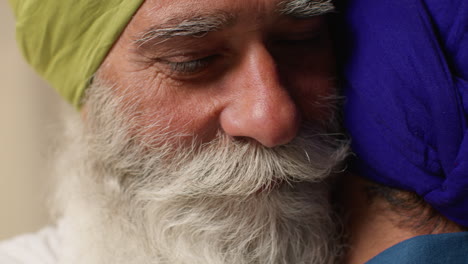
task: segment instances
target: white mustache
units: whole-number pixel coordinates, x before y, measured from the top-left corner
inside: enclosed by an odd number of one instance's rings
[[[120,103],[103,87],[92,87],[90,99],[89,118],[82,132],[72,126],[74,144],[69,144],[62,168],[66,175],[61,181],[58,197],[58,204],[70,223],[71,235],[67,238],[74,250],[63,262],[75,264],[77,260],[92,264],[105,263],[126,263],[130,264],[151,263],[243,264],[256,263],[332,263],[341,248],[333,214],[328,199],[328,185],[326,181],[331,174],[340,170],[340,165],[347,155],[348,143],[339,136],[332,127],[328,129],[318,126],[305,127],[297,138],[288,144],[273,148],[267,148],[251,141],[236,141],[221,132],[210,143],[198,144],[195,140],[190,144],[152,144],[149,140],[128,136],[133,122],[117,110]],[[170,142],[178,136],[161,127],[161,132],[157,140]],[[67,175],[75,165],[72,175]],[[278,184],[283,184],[278,188],[273,188]]]

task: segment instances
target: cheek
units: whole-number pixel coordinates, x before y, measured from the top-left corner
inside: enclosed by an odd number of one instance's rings
[[[332,117],[334,112],[336,108],[336,94],[335,83],[332,79],[324,78],[316,78],[316,79],[305,82],[300,90],[299,90],[296,101],[299,108],[305,121],[316,121],[321,122],[328,121]]]
[[[131,92],[126,94],[122,97],[132,105],[131,118],[132,135],[143,139],[148,145],[177,142],[190,143],[195,138],[204,142],[211,140],[216,134],[219,127],[218,122],[219,104],[210,96],[203,91],[193,91],[182,85],[160,77],[145,80],[144,85],[138,87],[138,96]]]
[[[174,100],[155,107],[153,106],[148,106],[144,103],[140,106],[145,112],[139,117],[137,126],[140,127],[138,134],[151,142],[157,142],[162,140],[166,142],[174,140],[189,143],[194,139],[204,142],[211,140],[216,134],[218,127],[217,117],[215,113],[206,107],[200,108],[199,104],[197,104],[187,101]]]
[[[306,57],[299,67],[285,70],[284,79],[289,90],[297,105],[301,111],[302,116],[305,121],[327,121],[332,117],[337,102],[333,99],[337,96],[336,83],[336,77],[334,59],[331,49],[327,49],[314,56]]]

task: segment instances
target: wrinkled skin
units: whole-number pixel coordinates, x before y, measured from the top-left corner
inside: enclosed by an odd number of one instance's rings
[[[219,0],[188,1],[184,0],[147,0],[138,11],[104,62],[99,73],[100,78],[115,86],[116,93],[123,96],[124,100],[136,108],[132,111],[139,117],[137,127],[149,127],[156,122],[162,123],[173,133],[179,133],[200,139],[205,142],[209,141],[220,131],[235,139],[250,139],[268,147],[283,145],[291,141],[296,135],[302,123],[306,121],[318,123],[326,122],[331,116],[331,109],[320,106],[324,99],[334,94],[334,61],[325,16],[297,18],[279,14],[280,0],[251,0],[247,1]],[[181,17],[207,16],[218,11],[233,17],[223,28],[196,36],[183,36],[160,40],[137,41],[151,28],[169,24]],[[148,128],[141,132],[135,127],[136,133],[143,133],[150,137],[155,132]]]

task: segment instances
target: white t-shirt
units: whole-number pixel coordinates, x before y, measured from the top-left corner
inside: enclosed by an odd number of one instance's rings
[[[60,244],[60,238],[59,233],[56,227],[47,227],[34,234],[30,234],[22,235],[6,241],[0,242],[0,264],[57,264],[57,255]]]

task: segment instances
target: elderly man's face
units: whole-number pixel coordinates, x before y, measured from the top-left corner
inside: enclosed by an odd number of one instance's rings
[[[80,240],[68,237],[76,250],[69,259],[89,263],[201,263],[205,264],[292,263],[334,263],[341,250],[340,238],[329,200],[329,176],[336,172],[347,155],[347,142],[337,137],[338,126],[333,118],[334,107],[333,62],[325,18],[316,15],[331,11],[333,7],[329,1],[301,0],[146,0],[109,54],[88,91],[86,102],[87,115],[81,134],[77,135],[63,157],[65,171],[76,165],[77,176],[65,178],[60,186],[60,202],[64,206],[72,234],[79,234]],[[85,249],[84,260],[80,249]]]
[[[116,87],[116,92],[135,107],[134,112],[138,113],[139,123],[136,127],[154,127],[155,122],[165,127],[169,132],[193,136],[205,142],[211,140],[219,130],[233,138],[252,139],[268,147],[285,144],[293,139],[303,121],[323,122],[330,118],[329,108],[321,106],[324,100],[334,94],[333,75],[334,66],[325,17],[315,15],[321,12],[319,4],[313,1],[243,0],[147,0],[142,6],[126,29],[101,68],[100,77]],[[144,133],[150,137],[155,131],[146,129]]]

